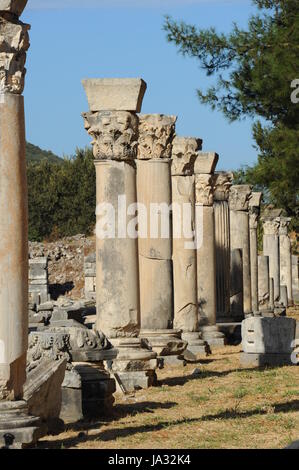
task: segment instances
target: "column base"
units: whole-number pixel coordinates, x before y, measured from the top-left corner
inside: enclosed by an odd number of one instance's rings
[[[202,339],[202,335],[201,332],[183,332],[182,335],[182,339],[188,343],[187,348],[185,352],[190,352],[194,355],[196,356],[200,354],[205,354],[207,351],[207,347],[206,342]]]
[[[213,326],[204,326],[200,327],[201,333],[202,331],[202,336],[203,340],[207,342],[213,349],[218,348],[224,347],[226,344],[226,339],[224,334],[220,332],[217,326],[215,325],[211,325]]]
[[[242,352],[240,358],[240,362],[241,366],[254,366],[258,367],[271,366],[273,367],[289,365],[296,365],[292,362],[290,354],[276,353],[278,354],[264,353],[246,353]]]
[[[42,437],[47,434],[47,426],[41,424],[40,418],[31,416],[28,413],[28,407],[25,401],[7,401],[3,402],[0,402],[0,449],[22,449],[33,445]]]
[[[140,338],[145,339],[153,350],[157,353],[159,362],[159,367],[162,368],[166,366],[172,367],[185,366],[186,362],[182,356],[187,347],[187,342],[181,339],[181,331],[172,329],[162,329],[158,330],[141,330],[140,334]]]
[[[118,389],[125,393],[131,392],[136,390],[148,388],[155,384],[157,379],[155,370],[156,370],[158,366],[157,353],[151,349],[147,343],[142,338],[116,338],[110,340],[117,352],[117,357],[113,360],[106,362],[106,366],[110,372],[114,375]]]

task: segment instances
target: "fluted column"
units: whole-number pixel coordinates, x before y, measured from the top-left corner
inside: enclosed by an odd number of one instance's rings
[[[296,255],[292,255],[292,289],[294,300],[298,302],[299,298],[299,271],[298,256]]]
[[[292,218],[280,217],[279,239],[280,247],[280,286],[286,286],[287,290],[287,299],[288,299],[286,307],[293,305],[293,300],[292,277],[292,261],[291,242],[288,233],[288,228]]]
[[[141,308],[141,337],[146,338],[158,354],[163,357],[164,365],[168,364],[169,360],[164,356],[176,356],[184,350],[185,344],[180,338],[180,331],[173,329],[174,314],[173,305],[173,283],[172,240],[171,205],[172,200],[171,183],[171,166],[172,144],[175,134],[175,127],[176,117],[157,114],[139,115],[139,135],[137,169],[137,196],[139,207],[138,223],[141,229],[144,222],[143,214],[147,214],[147,225],[145,234],[139,233],[138,247],[139,251],[140,290]]]
[[[233,174],[225,172],[216,172],[214,179],[214,207],[215,229],[216,259],[216,299],[217,301],[216,312],[217,321],[224,321],[228,319],[230,314],[230,229],[230,220],[229,205],[228,201],[229,197],[229,192],[232,184]]]
[[[248,185],[233,185],[230,191],[229,203],[230,205],[230,218],[231,250],[242,249],[243,275],[243,313],[247,315],[252,313],[251,281],[250,260],[250,246],[249,223],[249,202],[252,192],[252,187]],[[240,321],[243,318],[239,318]]]
[[[136,220],[136,165],[138,134],[138,118],[136,113],[140,111],[142,101],[146,88],[146,83],[139,79],[91,79],[83,81],[91,112],[84,113],[85,128],[93,140],[92,144],[96,170],[97,223],[96,228],[96,306],[97,310],[96,329],[106,335],[118,351],[117,360],[113,362],[112,370],[116,372],[127,388],[132,388],[132,381],[137,387],[144,388],[152,384],[155,379],[154,370],[156,366],[155,353],[142,349],[142,342],[138,337],[140,329],[140,306],[138,264],[138,250],[137,233],[128,229]],[[141,372],[138,377],[131,375],[137,370]]]
[[[214,181],[213,174],[219,158],[216,153],[199,153],[198,157],[195,163],[195,195],[196,207],[195,211],[197,243],[197,288],[200,328],[202,332],[204,340],[208,341],[210,345],[217,346],[224,346],[224,335],[218,331],[216,324],[216,258],[215,235],[214,206],[213,208],[214,196]]]
[[[252,308],[253,312],[258,312],[259,308],[258,293],[258,287],[259,283],[258,276],[258,238],[257,234],[259,214],[260,214],[260,208],[262,193],[258,192],[253,192],[252,197],[249,202],[249,215],[250,237],[250,257],[251,279]]]
[[[268,217],[266,216],[262,218],[263,222],[263,252],[265,256],[269,256],[269,270],[270,280],[272,277],[274,284],[274,302],[279,300],[280,296],[280,273],[279,250],[279,234],[280,218],[278,217],[273,218],[270,216]]]
[[[25,133],[24,100],[22,94],[24,86],[26,53],[29,47],[29,32],[30,26],[18,20],[26,5],[26,0],[12,1],[7,0],[0,2],[0,134],[0,297],[0,449],[6,444],[5,435],[9,432],[13,437],[13,444],[21,446],[34,442],[37,438],[39,419],[29,417],[26,403],[22,401],[24,384],[26,380],[26,355],[28,344],[28,225]]]
[[[259,311],[268,311],[270,307],[270,287],[269,264],[269,256],[258,256],[258,287],[259,307]]]
[[[195,228],[195,188],[194,163],[197,157],[197,152],[201,147],[201,140],[193,138],[177,137],[173,141],[171,175],[172,173],[172,203],[173,225],[173,275],[174,297],[174,328],[182,331],[182,338],[188,342],[188,350],[194,354],[200,353],[205,351],[204,341],[200,340],[197,295],[197,264],[194,232]]]

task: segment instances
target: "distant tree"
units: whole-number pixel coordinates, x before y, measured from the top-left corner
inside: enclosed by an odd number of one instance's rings
[[[298,149],[299,131],[299,104],[291,100],[291,84],[294,79],[299,79],[299,15],[298,0],[252,0],[258,8],[258,13],[250,18],[246,30],[239,28],[235,23],[230,34],[218,34],[214,28],[202,29],[166,17],[164,26],[168,41],[174,43],[182,55],[196,58],[208,77],[215,77],[216,82],[205,92],[199,88],[198,95],[201,103],[210,105],[214,109],[219,109],[231,122],[247,116],[255,118],[260,117],[262,121],[256,121],[253,127],[253,134],[258,152],[258,163],[252,167],[244,167],[237,175],[239,181],[249,181],[260,188],[266,190],[266,196],[270,202],[285,209],[286,213],[294,218],[294,225],[299,229],[299,153]]]
[[[96,191],[95,178],[95,171],[92,151],[88,149],[82,150],[77,148],[76,155],[72,158],[64,159],[61,164],[54,163],[44,160],[39,163],[29,163],[27,167],[29,210],[29,240],[40,241],[46,238],[51,239],[83,233],[89,234],[95,224]]]

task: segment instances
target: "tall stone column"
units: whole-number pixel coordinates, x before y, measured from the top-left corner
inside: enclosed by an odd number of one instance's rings
[[[229,203],[230,205],[230,218],[231,250],[242,249],[243,269],[243,313],[247,315],[252,313],[251,281],[250,260],[250,247],[249,224],[249,203],[252,193],[252,187],[248,185],[233,185],[230,191]],[[236,320],[242,320],[242,318],[236,318]]]
[[[258,312],[259,308],[258,293],[258,287],[259,283],[258,278],[258,238],[257,234],[258,224],[258,220],[260,212],[260,207],[262,196],[262,192],[253,192],[252,197],[249,202],[249,215],[250,237],[250,256],[251,278],[252,309],[253,313]]]
[[[292,255],[292,288],[294,300],[298,302],[299,300],[299,271],[298,256],[296,255]]]
[[[145,388],[155,381],[156,353],[142,348],[142,341],[138,337],[140,329],[140,317],[138,271],[138,250],[137,235],[131,235],[128,229],[136,218],[136,176],[135,159],[137,155],[138,127],[138,118],[136,113],[140,111],[142,101],[146,88],[146,83],[139,79],[91,79],[83,81],[89,104],[90,112],[83,114],[86,130],[93,139],[92,143],[96,170],[97,207],[96,248],[96,302],[97,312],[96,329],[107,335],[114,347],[118,349],[117,360],[113,362],[112,369],[125,384],[127,389],[136,387]]]
[[[264,311],[268,311],[270,307],[270,287],[269,264],[269,256],[258,256],[258,287],[259,307],[259,311],[263,312]]]
[[[205,352],[205,348],[204,341],[200,339],[199,326],[197,294],[197,262],[194,231],[195,231],[195,188],[194,163],[197,157],[197,151],[201,149],[202,140],[193,138],[177,137],[173,140],[171,175],[172,173],[172,202],[173,224],[173,275],[174,297],[174,328],[182,331],[182,338],[188,342],[188,350],[194,355]]]
[[[279,237],[280,251],[280,285],[283,285],[287,287],[287,291],[288,303],[285,307],[294,305],[293,304],[292,274],[292,259],[291,242],[288,233],[288,228],[292,218],[282,217],[280,219]]]
[[[280,217],[273,218],[267,216],[262,218],[263,222],[263,252],[265,256],[269,256],[269,273],[271,279],[272,277],[274,284],[274,302],[279,301],[280,295],[280,273],[279,250],[279,235]]]
[[[173,279],[171,205],[172,200],[171,187],[171,166],[172,142],[175,135],[175,128],[176,116],[155,115],[139,115],[139,136],[137,170],[137,187],[139,238],[138,242],[139,256],[141,315],[141,337],[147,339],[166,365],[176,364],[178,356],[184,351],[187,344],[180,339],[180,331],[173,329],[174,316],[173,311]],[[147,217],[147,228],[144,222]]]
[[[216,172],[214,179],[214,208],[215,230],[216,256],[216,298],[217,302],[216,311],[217,322],[224,322],[228,320],[230,315],[230,259],[231,255],[230,251],[230,216],[228,198],[229,200],[229,192],[232,184],[233,174],[226,172]]]
[[[214,207],[213,209],[214,196],[213,175],[219,156],[215,153],[199,153],[196,161],[194,170],[195,174],[195,188],[196,194],[195,198],[196,204],[195,209],[196,227],[197,249],[197,288],[200,328],[204,339],[212,346],[224,346],[224,335],[218,331],[216,324],[216,257],[215,234]]]
[[[29,26],[18,20],[26,5],[26,1],[0,0],[0,7],[0,139],[0,307],[0,447],[11,444],[19,447],[37,441],[39,430],[39,418],[28,417],[28,408],[23,399],[23,387],[26,380],[26,355],[28,344],[28,230],[26,169],[24,100],[22,94],[24,86],[26,53],[29,47]],[[12,435],[11,442],[7,441],[6,433]]]

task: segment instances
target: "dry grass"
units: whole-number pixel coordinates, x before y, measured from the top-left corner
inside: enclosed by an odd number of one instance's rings
[[[44,439],[40,446],[44,447],[59,448],[127,449],[152,448],[160,449],[167,448],[236,448],[282,448],[292,441],[299,439],[299,367],[295,366],[261,370],[240,368],[239,361],[240,347],[228,347],[207,358],[203,358],[198,366],[201,372],[199,377],[192,376],[194,365],[189,365],[184,368],[158,371],[160,386],[138,392],[128,399],[118,395],[112,417],[93,423],[86,423],[71,427],[65,433]]]

